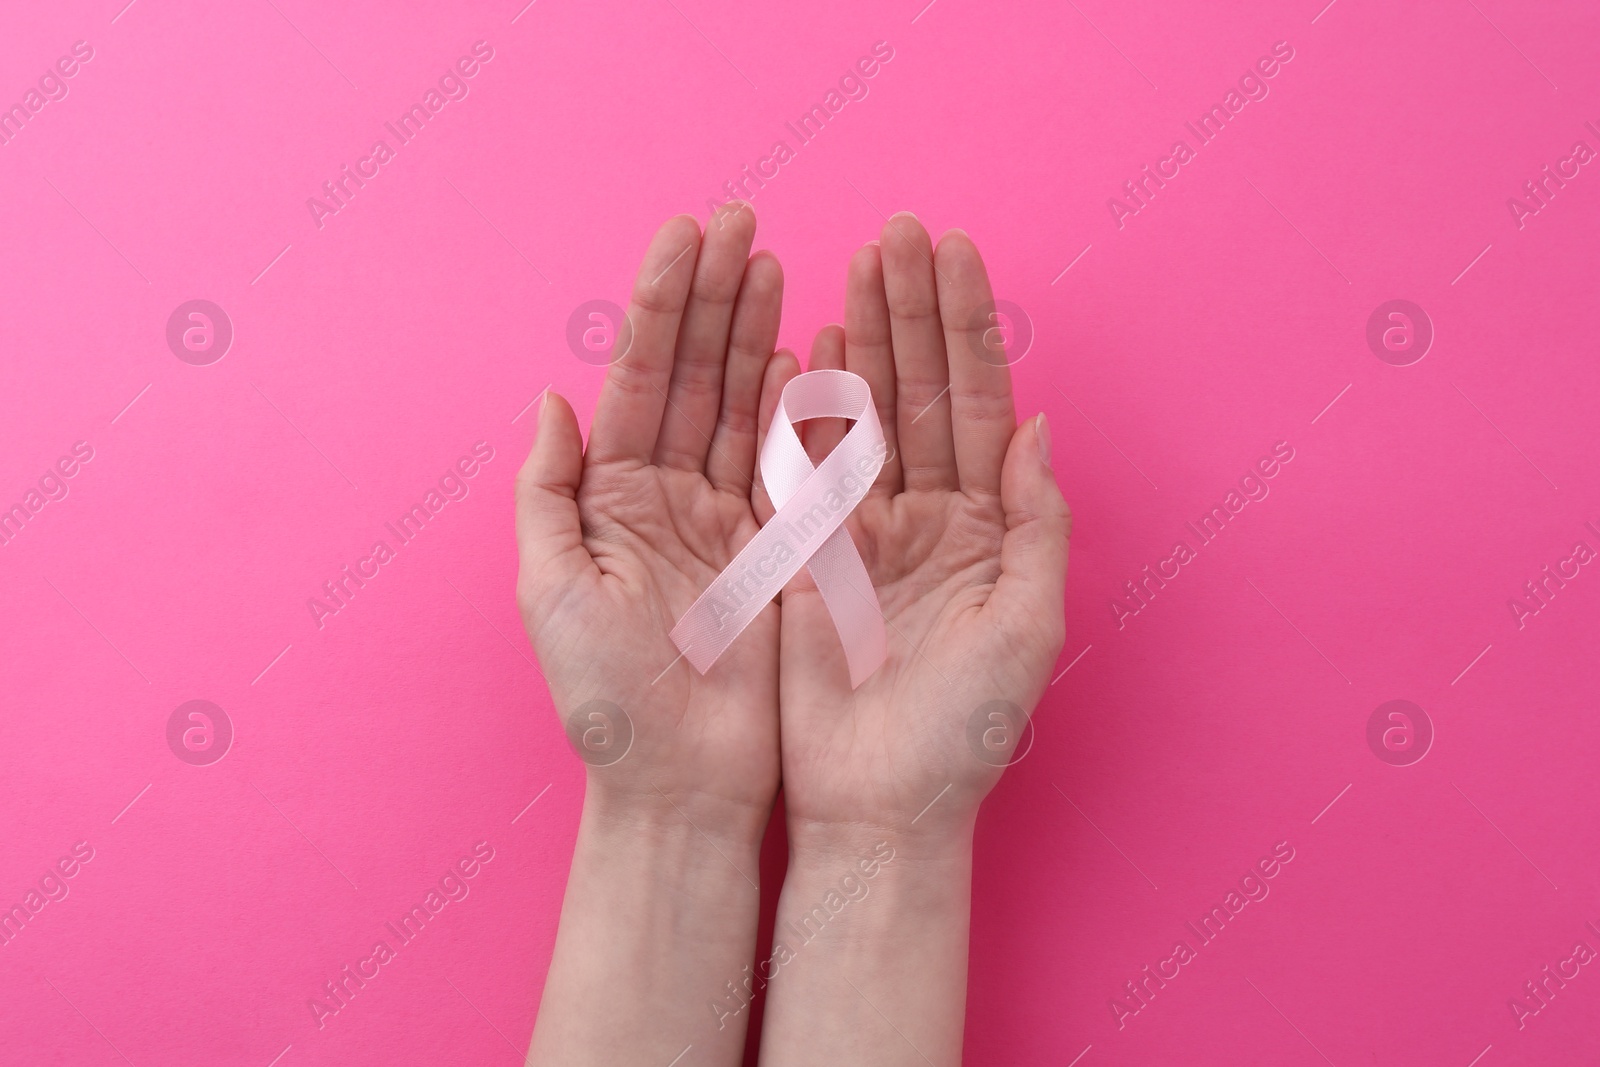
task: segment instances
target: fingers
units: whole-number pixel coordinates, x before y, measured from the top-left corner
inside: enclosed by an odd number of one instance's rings
[[[640,267],[627,314],[631,329],[631,341],[625,354],[609,367],[596,406],[587,456],[591,462],[650,462],[661,430],[680,327],[694,273],[701,236],[698,222],[690,215],[680,215],[665,222],[652,240]]]
[[[516,479],[516,525],[523,578],[547,589],[564,582],[580,569],[593,565],[584,545],[576,498],[583,471],[583,439],[575,416],[568,402],[555,392],[547,392],[540,410],[538,430],[534,444]]]
[[[758,413],[757,458],[756,471],[751,495],[752,509],[758,521],[764,524],[775,512],[762,480],[759,464],[760,450],[764,445],[782,390],[787,383],[801,373],[798,360],[790,350],[784,349],[777,352],[767,364],[762,385]]]
[[[869,493],[891,496],[902,489],[901,470],[896,434],[896,396],[894,354],[892,346],[890,317],[885,295],[882,254],[878,242],[874,241],[860,248],[851,259],[847,276],[845,306],[845,368],[865,379],[870,387],[888,451],[888,457]]]
[[[959,488],[947,391],[949,380],[943,329],[940,321],[931,240],[915,216],[903,211],[889,219],[882,232],[881,252],[896,378],[895,433],[900,451],[903,488],[908,491]]]
[[[1064,614],[1063,597],[1072,517],[1049,465],[1050,445],[1048,425],[1042,414],[1018,427],[1011,437],[1002,467],[1001,498],[1007,529],[1001,544],[1001,574],[985,608],[1000,611],[1009,631],[1037,637],[1037,652],[1053,660],[1063,641]]]
[[[728,355],[722,383],[720,412],[705,466],[706,474],[713,486],[744,496],[750,493],[756,457],[757,419],[762,383],[777,340],[783,288],[783,273],[776,257],[769,252],[759,252],[748,262],[733,315],[728,342]]]
[[[845,419],[829,417],[809,420],[800,426],[801,438],[814,465],[819,463],[842,441],[847,429]],[[837,324],[829,324],[819,331],[813,343],[807,371],[845,369],[845,329]]]
[[[1006,365],[998,319],[993,313],[992,294],[986,270],[975,245],[964,231],[951,230],[942,237],[934,256],[939,307],[949,367],[952,438],[960,488],[965,493],[1000,494],[1002,463],[1016,428],[1009,369]]]
[[[718,416],[731,326],[755,230],[755,215],[748,205],[735,201],[721,208],[706,229],[693,270],[693,278],[680,324],[665,409],[653,455],[655,464],[693,471],[704,470]]]

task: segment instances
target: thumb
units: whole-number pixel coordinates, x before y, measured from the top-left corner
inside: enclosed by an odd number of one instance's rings
[[[535,593],[534,601],[541,600],[538,591],[562,585],[592,563],[583,543],[580,518],[576,499],[583,472],[583,441],[571,404],[554,391],[547,391],[539,409],[535,442],[516,479],[516,523],[520,567],[519,592]]]
[[[1042,413],[1015,429],[1004,459],[1001,480],[1001,499],[1007,530],[1001,545],[1001,573],[989,602],[1015,632],[1037,634],[1041,643],[1049,643],[1051,658],[1058,654],[1064,638],[1064,588],[1072,517],[1051,469],[1051,442],[1046,418]]]

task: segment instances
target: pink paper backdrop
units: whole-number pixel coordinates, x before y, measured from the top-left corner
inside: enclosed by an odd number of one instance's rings
[[[1,594],[0,905],[24,908],[0,952],[0,1062],[32,1065],[517,1063],[532,1026],[580,803],[581,765],[566,751],[512,603],[511,478],[531,439],[530,401],[552,384],[587,413],[603,373],[568,350],[567,319],[585,300],[622,300],[649,232],[670,213],[697,213],[782,140],[794,155],[752,198],[788,281],[783,341],[798,349],[840,312],[845,257],[899,208],[973,233],[1030,349],[1014,370],[1023,414],[1045,409],[1075,521],[1066,646],[1028,757],[1004,778],[980,823],[967,1048],[970,1064],[1568,1064],[1600,1050],[1600,894],[1594,666],[1600,614],[1596,241],[1600,238],[1600,8],[1468,0],[1155,4],[672,0],[617,3],[68,0],[10,12],[0,53],[1,198],[6,230],[0,261],[0,438]],[[333,1016],[307,1006],[466,858],[446,907]],[[892,54],[808,143],[788,129],[881,41]],[[1260,900],[1226,896],[1275,846],[1284,855]],[[409,141],[387,129],[433,88],[439,108]],[[320,620],[307,603],[335,579],[357,592]],[[420,502],[438,511],[411,541],[386,527]],[[190,700],[210,701],[213,734],[182,740]],[[1216,905],[1229,919],[1212,941],[1191,930]],[[1227,524],[1210,542],[1191,529],[1216,506]],[[704,1019],[663,1040],[662,1065]]]

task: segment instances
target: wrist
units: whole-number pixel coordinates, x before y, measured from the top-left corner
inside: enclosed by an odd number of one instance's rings
[[[831,872],[853,866],[860,868],[864,861],[870,865],[872,858],[904,866],[933,867],[964,866],[970,864],[975,817],[953,812],[935,820],[930,814],[909,823],[893,819],[817,820],[789,814],[787,823],[790,851],[790,870]]]
[[[894,820],[819,823],[791,817],[791,856],[774,926],[771,957],[758,962],[757,976],[771,983],[762,1032],[762,1061],[777,1064],[853,1062],[937,1064],[960,1063],[971,912],[972,823],[951,818],[935,823],[930,813],[912,824]],[[892,1032],[883,1023],[893,1018]]]
[[[677,856],[691,862],[698,851],[718,852],[752,878],[772,806],[762,810],[757,806],[702,791],[679,790],[671,786],[600,781],[592,769],[586,784],[579,839],[627,851],[640,858]]]

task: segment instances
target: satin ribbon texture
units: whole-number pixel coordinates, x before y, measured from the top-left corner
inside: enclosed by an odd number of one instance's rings
[[[859,375],[841,370],[819,370],[801,374],[785,385],[761,452],[759,469],[776,513],[680,618],[669,636],[697,671],[704,674],[802,566],[808,568],[830,613],[842,643],[853,689],[872,674],[887,657],[884,620],[866,567],[842,522],[865,496],[887,458],[887,448],[868,384]],[[820,417],[844,417],[855,424],[821,464],[813,467],[793,424]]]

